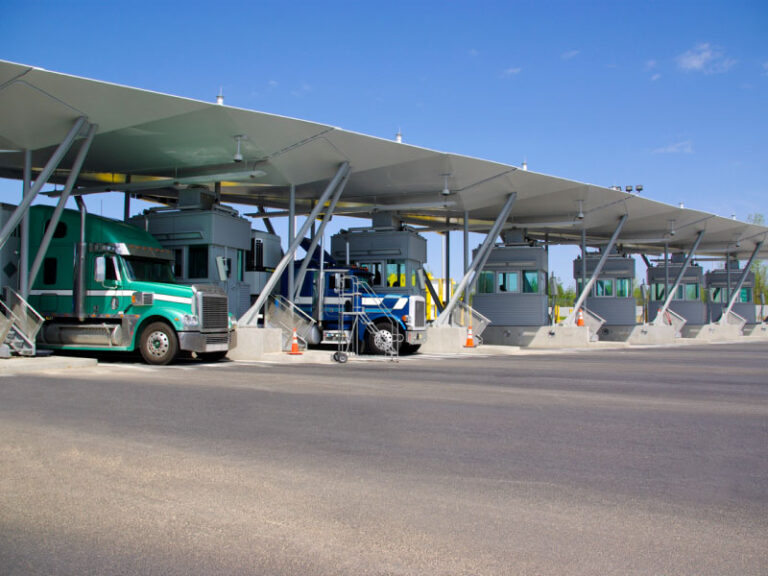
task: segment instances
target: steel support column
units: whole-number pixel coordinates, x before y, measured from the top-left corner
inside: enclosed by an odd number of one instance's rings
[[[31,283],[29,280],[29,215],[27,211],[23,217],[21,222],[20,253],[20,264],[19,291],[23,298],[27,299],[29,295],[29,290]],[[26,197],[30,192],[31,186],[31,151],[27,149],[24,153],[24,158],[23,189],[22,198]]]
[[[29,286],[31,287],[34,283],[42,263],[67,201],[71,194],[98,127],[96,124],[91,124],[85,139],[81,145],[76,158],[72,166],[64,188],[48,224],[31,268],[29,275]]]
[[[349,163],[345,161],[339,167],[335,175],[324,191],[319,201],[314,207],[312,211],[291,243],[286,253],[276,267],[253,306],[240,318],[238,324],[242,326],[255,324],[259,313],[269,295],[274,288],[288,264],[293,260],[296,250],[325,203],[349,171]]]
[[[513,205],[517,197],[517,193],[513,192],[508,197],[491,229],[457,288],[453,296],[435,321],[435,325],[445,325],[449,323],[450,317],[457,303],[459,298],[469,283],[471,278],[484,266],[493,245],[509,215]]]
[[[0,251],[4,247],[12,232],[19,223],[33,201],[70,148],[80,131],[86,121],[86,117],[79,117],[69,131],[64,139],[53,154],[42,171],[38,176],[28,195],[23,198],[22,201],[0,231]]]
[[[445,246],[445,260],[444,264],[445,280],[445,291],[444,300],[448,302],[451,298],[450,283],[450,257],[451,259],[450,251],[450,219],[446,217]]]
[[[582,286],[582,290],[578,298],[574,304],[573,310],[569,316],[564,320],[563,324],[567,325],[571,324],[575,324],[576,315],[584,303],[592,287],[596,281],[609,255],[615,244],[627,218],[625,213],[620,219],[618,224],[608,243],[605,247],[596,267],[590,279],[586,284]],[[582,254],[582,266],[586,267],[586,254]]]
[[[463,267],[463,273],[467,273],[470,264],[469,259],[469,212],[465,210],[463,220],[463,246],[464,250]],[[469,305],[469,300],[470,292],[468,284],[464,291],[464,302]]]
[[[295,234],[295,185],[291,183],[289,194],[289,211],[288,234],[288,243],[289,247],[293,243]],[[288,268],[288,297],[291,303],[294,303],[295,283],[295,269],[292,261],[291,264]]]
[[[699,232],[692,248],[689,252],[673,285],[667,292],[665,295],[665,300],[663,306],[659,309],[655,318],[650,324],[654,325],[658,324],[659,319],[663,318],[682,279],[702,239],[704,231],[703,230]]]
[[[742,272],[731,295],[726,309],[724,310],[720,319],[720,323],[725,324],[727,321],[727,317],[740,294],[741,288],[759,251],[763,245],[763,241],[759,241],[756,245],[754,250],[751,255]],[[728,264],[726,261],[726,267]],[[730,286],[730,281],[728,283]]]
[[[313,231],[313,236],[309,246],[306,252],[306,256],[300,267],[298,275],[295,278],[295,285],[300,288],[303,284],[307,269],[312,255],[323,237],[326,226],[331,219],[335,208],[340,197],[349,179],[349,171],[344,178],[336,188],[328,208],[325,212],[320,225],[316,231]],[[297,296],[296,291],[294,291],[293,296]],[[322,207],[325,202],[318,204]]]

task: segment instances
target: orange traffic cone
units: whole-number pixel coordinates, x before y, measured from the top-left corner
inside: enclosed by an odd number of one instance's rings
[[[584,321],[583,312],[581,308],[580,308],[578,312],[577,319],[577,326],[583,326],[585,325]]]
[[[287,353],[290,355],[301,355],[303,354],[299,349],[297,334],[295,327],[293,330],[292,339],[291,350]]]
[[[468,328],[467,337],[466,342],[464,347],[467,348],[474,348],[475,346],[472,328],[471,323]]]

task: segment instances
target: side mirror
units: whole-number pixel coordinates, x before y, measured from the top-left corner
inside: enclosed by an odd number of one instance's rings
[[[106,260],[104,256],[100,256],[95,259],[94,266],[94,278],[96,282],[101,283],[105,282],[106,274]]]

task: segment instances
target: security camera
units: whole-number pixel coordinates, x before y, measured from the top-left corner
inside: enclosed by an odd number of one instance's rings
[[[240,135],[235,135],[234,138],[236,142],[236,148],[235,153],[233,157],[234,162],[238,163],[243,161],[243,156],[241,152],[241,141],[247,137]]]
[[[239,151],[234,154],[233,161],[238,163],[243,161],[243,156]]]
[[[674,230],[672,230],[669,232],[670,236],[674,236],[676,233],[676,231]]]

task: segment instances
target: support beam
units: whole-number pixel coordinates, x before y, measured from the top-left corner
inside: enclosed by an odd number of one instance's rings
[[[38,176],[28,195],[23,198],[22,201],[0,231],[0,251],[4,247],[12,232],[19,223],[33,201],[70,148],[86,121],[86,117],[79,117],[69,131],[65,138],[53,154],[42,171]]]
[[[289,211],[288,234],[288,243],[289,247],[293,243],[295,234],[295,219],[296,215],[295,204],[295,185],[291,183],[289,195]],[[295,270],[292,261],[291,264],[288,268],[288,297],[291,303],[294,303],[295,283]]]
[[[664,316],[681,281],[702,239],[704,231],[703,230],[699,232],[692,248],[689,252],[673,285],[665,294],[665,300],[663,306],[659,309],[655,318],[651,323],[651,325],[657,325]]]
[[[306,256],[300,267],[298,275],[295,278],[295,285],[300,288],[303,284],[307,269],[309,265],[311,257],[321,240],[324,234],[326,226],[331,219],[337,203],[349,179],[349,171],[337,187],[334,193],[328,208],[325,212],[319,228],[315,232],[313,224],[313,235],[309,246],[306,252]],[[324,259],[321,247],[321,261]],[[294,291],[294,299],[299,295]]]
[[[758,253],[763,245],[763,241],[759,241],[756,245],[754,250],[744,268],[730,297],[727,307],[723,312],[719,322],[724,325],[727,321],[727,317],[736,301],[740,293],[743,284]],[[728,263],[726,260],[726,267],[728,267]],[[728,284],[730,287],[730,278]]]
[[[469,212],[465,210],[463,220],[463,246],[464,250],[463,267],[463,274],[467,272],[470,264],[469,259],[469,250],[470,252],[469,243]],[[470,292],[468,284],[464,291],[464,302],[469,305],[469,300]]]
[[[446,217],[445,246],[445,260],[444,264],[445,278],[445,289],[444,300],[448,302],[451,298],[450,264],[451,255],[450,236],[450,219]]]
[[[590,279],[586,284],[582,286],[582,291],[575,303],[572,312],[563,322],[564,325],[571,325],[575,324],[576,315],[584,303],[596,280],[602,270],[607,259],[615,244],[627,218],[627,214],[624,214],[619,220],[618,224],[608,243],[605,247],[596,267]],[[583,270],[585,270],[586,264],[586,254],[582,254],[582,261]]]
[[[457,303],[459,298],[469,283],[471,278],[483,267],[490,253],[492,247],[511,211],[513,205],[517,197],[517,193],[513,192],[508,197],[498,216],[472,263],[459,284],[453,296],[435,321],[436,326],[445,325],[449,323],[451,314]]]
[[[85,140],[81,145],[55,209],[47,226],[31,269],[29,275],[29,286],[31,287],[34,283],[48,249],[51,240],[58,224],[62,213],[74,187],[87,154],[98,127],[96,124],[91,124]]]
[[[258,213],[262,216],[265,227],[268,233],[275,235],[275,230],[271,222],[271,219],[266,215],[267,213],[263,206],[258,206]]]
[[[20,266],[19,289],[20,293],[24,299],[28,299],[31,283],[29,280],[29,215],[27,211],[23,217],[21,222],[20,253]],[[25,162],[24,166],[22,199],[30,193],[31,185],[31,151],[27,149],[24,153]]]
[[[288,264],[293,261],[296,250],[325,203],[342,180],[349,173],[349,163],[345,161],[339,167],[335,175],[323,193],[320,199],[296,236],[291,243],[286,253],[276,267],[253,306],[242,316],[238,323],[240,326],[255,325],[260,311]]]

